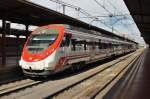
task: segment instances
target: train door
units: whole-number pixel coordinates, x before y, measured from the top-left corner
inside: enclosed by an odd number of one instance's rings
[[[66,32],[61,43],[60,48],[61,51],[60,51],[62,55],[62,56],[66,57],[69,53],[71,50],[70,49],[70,45],[69,47],[70,43],[70,40],[72,35],[67,33]]]
[[[65,47],[64,48],[65,56],[68,56],[71,52],[71,47],[70,46],[72,34],[66,33],[65,38]]]

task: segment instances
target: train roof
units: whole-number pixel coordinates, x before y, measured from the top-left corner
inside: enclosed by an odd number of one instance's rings
[[[107,37],[108,39],[112,38],[112,35],[109,35],[102,33],[106,30],[101,31],[95,30],[90,30],[80,27],[78,27],[66,24],[63,24],[66,29],[68,29],[80,31],[91,34],[98,35],[102,37],[106,37],[105,38]],[[113,38],[114,39],[123,41],[128,42],[136,43],[137,45],[137,42],[127,39],[123,37],[116,35],[118,36],[114,35]],[[106,32],[108,32],[107,30]],[[111,32],[110,31],[110,33],[111,33]]]

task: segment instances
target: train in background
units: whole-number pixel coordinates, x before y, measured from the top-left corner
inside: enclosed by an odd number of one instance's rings
[[[126,53],[133,51],[135,51],[137,47],[137,43],[136,43],[132,41],[128,41],[124,39],[121,39],[116,37],[112,38],[102,34],[102,33],[95,31],[91,30],[87,30],[82,28],[75,27],[70,25],[62,24],[50,24],[52,25],[43,26],[38,28],[34,30],[28,38],[24,46],[22,53],[21,59],[19,63],[25,75],[34,76],[46,76],[48,75],[57,73],[64,70],[68,68],[74,68],[74,66],[78,66],[79,69],[81,65],[74,65],[77,64],[85,64],[90,63],[104,59],[109,57],[118,55]]]

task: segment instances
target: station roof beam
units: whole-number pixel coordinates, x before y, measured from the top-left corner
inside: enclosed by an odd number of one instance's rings
[[[130,12],[130,13],[132,16],[139,29],[141,33],[141,35],[144,39],[146,43],[150,45],[150,0],[124,0],[124,1],[128,8]]]

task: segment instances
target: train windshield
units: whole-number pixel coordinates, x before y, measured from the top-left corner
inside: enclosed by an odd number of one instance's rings
[[[58,35],[58,31],[55,29],[39,29],[41,30],[37,30],[33,32],[31,37],[30,38],[29,43],[28,41],[27,48],[28,52],[33,53],[37,53],[41,52],[47,48],[52,44],[53,44],[53,43],[56,39]]]

